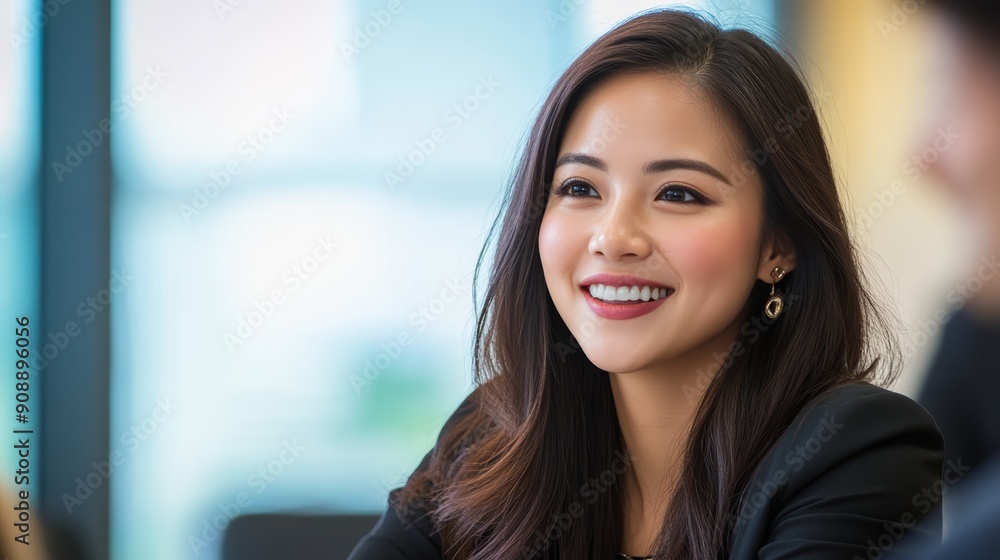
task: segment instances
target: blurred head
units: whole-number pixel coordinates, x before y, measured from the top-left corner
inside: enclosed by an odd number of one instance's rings
[[[929,118],[936,137],[940,129],[950,128],[959,137],[930,164],[930,169],[956,198],[969,219],[970,224],[991,242],[1000,241],[1000,20],[997,8],[986,2],[964,0],[930,1],[928,11],[931,15],[931,69],[933,97]]]

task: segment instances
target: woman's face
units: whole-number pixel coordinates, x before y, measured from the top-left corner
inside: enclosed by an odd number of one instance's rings
[[[762,185],[744,153],[736,130],[705,101],[677,78],[649,73],[613,77],[589,93],[571,116],[561,147],[539,233],[539,249],[545,280],[556,309],[590,360],[602,370],[619,373],[670,367],[694,359],[700,362],[728,349],[740,331],[743,307],[757,278],[770,282],[768,274],[776,264],[790,271],[787,261],[772,257],[770,245],[762,246]],[[638,281],[612,279],[601,283],[640,287],[639,303],[600,303],[590,293],[588,277],[601,274],[637,276]],[[648,304],[642,300],[653,289],[641,290],[649,282],[666,288],[667,297]],[[633,289],[612,289],[616,297]],[[608,297],[607,286],[597,296]]]

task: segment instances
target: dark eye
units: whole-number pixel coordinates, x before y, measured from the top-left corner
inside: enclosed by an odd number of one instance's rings
[[[684,204],[703,203],[704,200],[701,196],[690,189],[676,185],[669,185],[660,193],[667,201]]]
[[[691,189],[677,185],[669,185],[659,193],[666,201],[681,204],[704,204],[705,200],[702,196]],[[581,180],[575,178],[571,178],[559,185],[552,193],[557,196],[568,196],[572,198],[576,198],[587,197],[590,192],[597,194],[596,189],[591,185]]]
[[[588,191],[594,191],[596,194],[594,187],[578,179],[568,179],[557,187],[553,193],[557,196],[583,197],[587,195]]]

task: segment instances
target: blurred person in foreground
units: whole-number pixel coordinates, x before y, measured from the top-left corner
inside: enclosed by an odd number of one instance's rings
[[[935,560],[995,558],[1000,547],[1000,442],[1000,338],[1000,280],[996,277],[1000,252],[1000,8],[995,3],[978,0],[928,0],[924,7],[931,24],[931,51],[935,97],[929,120],[939,126],[948,125],[960,138],[927,167],[953,196],[964,218],[976,257],[960,278],[969,278],[971,287],[982,287],[963,294],[958,309],[946,323],[940,345],[918,399],[933,415],[945,438],[946,464],[960,464],[968,476],[946,479],[944,504],[944,544],[939,547],[926,547],[920,555],[901,554],[892,558]]]
[[[937,127],[947,126],[960,138],[927,167],[953,196],[963,216],[976,257],[958,278],[969,278],[968,288],[955,303],[958,307],[945,325],[940,345],[917,400],[932,413],[946,440],[946,462],[960,463],[966,472],[977,470],[1000,451],[1000,364],[1000,278],[995,278],[1000,270],[1000,17],[1000,7],[981,0],[929,0],[924,7],[931,20],[934,100],[929,121]],[[956,502],[945,507],[950,510],[961,506]]]

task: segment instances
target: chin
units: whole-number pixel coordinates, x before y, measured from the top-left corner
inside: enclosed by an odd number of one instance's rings
[[[638,371],[650,367],[654,361],[651,356],[633,355],[624,355],[620,348],[606,347],[595,348],[593,345],[582,344],[584,354],[595,366],[604,371],[617,373]]]

